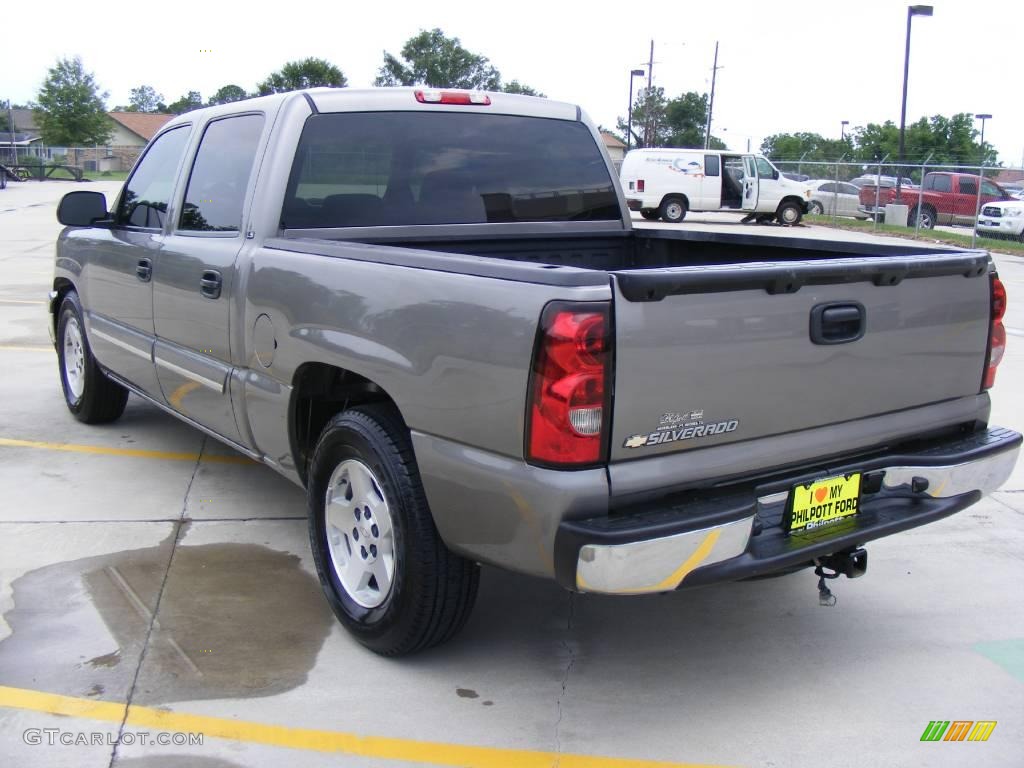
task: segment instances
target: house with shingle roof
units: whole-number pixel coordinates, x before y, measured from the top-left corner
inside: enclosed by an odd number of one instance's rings
[[[109,144],[113,146],[144,146],[158,132],[161,127],[174,117],[173,115],[135,112],[109,112],[108,116],[113,124],[113,129]]]

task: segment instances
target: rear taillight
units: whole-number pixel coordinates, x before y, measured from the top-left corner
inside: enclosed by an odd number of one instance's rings
[[[640,179],[636,181],[636,190],[641,193],[645,191],[645,180]]]
[[[1006,343],[1006,331],[1002,321],[1006,310],[1007,297],[1005,287],[997,276],[992,275],[990,279],[991,285],[991,308],[989,341],[982,389],[987,389],[993,387],[995,380],[996,370],[1004,355]]]
[[[526,455],[531,463],[576,467],[606,462],[610,401],[611,350],[609,303],[551,302],[543,311],[532,367],[527,418]]]

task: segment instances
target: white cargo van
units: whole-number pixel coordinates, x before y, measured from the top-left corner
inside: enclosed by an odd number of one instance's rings
[[[713,150],[668,148],[664,149],[640,149],[629,152],[623,161],[620,178],[629,208],[650,220],[660,219],[673,223],[681,221],[688,211],[746,211],[760,222],[774,219],[785,225],[797,224],[807,212],[811,191],[808,184],[787,179],[764,156]]]

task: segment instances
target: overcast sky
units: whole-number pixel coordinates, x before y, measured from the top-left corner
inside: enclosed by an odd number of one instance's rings
[[[248,89],[287,61],[316,55],[337,64],[354,87],[371,86],[385,50],[397,54],[405,41],[423,28],[440,27],[473,52],[488,56],[506,80],[519,79],[554,98],[580,104],[595,121],[611,128],[627,108],[630,69],[646,64],[651,38],[655,41],[654,82],[672,96],[688,90],[709,91],[715,40],[721,41],[713,130],[734,149],[757,148],[765,136],[780,132],[811,131],[838,138],[841,119],[853,126],[899,119],[907,3],[890,0],[745,1],[588,3],[523,0],[501,4],[457,0],[362,2],[307,0],[279,3],[181,0],[167,5],[109,4],[90,10],[87,3],[50,0],[38,21],[25,16],[0,49],[0,98],[23,102],[34,99],[48,67],[59,57],[78,55],[109,95],[108,106],[127,103],[131,87],[150,83],[171,102],[189,90],[199,90],[205,99],[223,84],[234,83]],[[936,0],[934,17],[914,19],[907,122],[932,114],[992,113],[985,132],[1005,165],[1020,165],[1024,156],[1024,0]]]

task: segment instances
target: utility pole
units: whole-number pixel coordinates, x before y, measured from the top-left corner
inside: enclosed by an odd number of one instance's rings
[[[719,68],[717,64],[719,46],[719,42],[716,41],[714,58],[711,90],[707,118],[704,148],[708,149],[711,135],[712,116],[714,100],[717,71]]]
[[[645,119],[644,132],[644,147],[654,147],[654,132],[655,128],[651,125],[654,118],[649,109]],[[654,45],[653,38],[650,43],[650,51],[648,65],[648,82],[646,94],[649,103],[650,96],[653,85]]]

